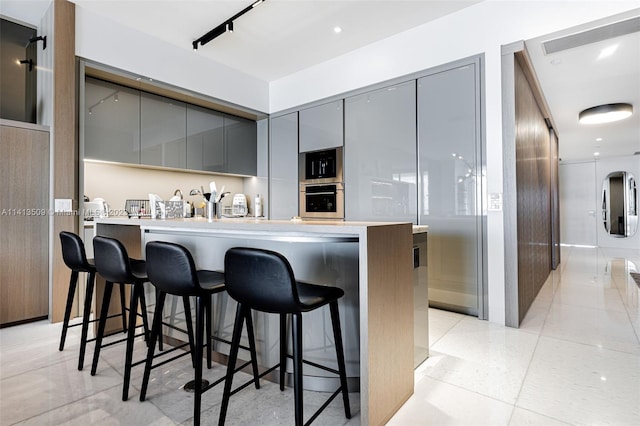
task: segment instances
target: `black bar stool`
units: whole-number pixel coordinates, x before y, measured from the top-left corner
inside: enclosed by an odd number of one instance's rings
[[[206,270],[196,270],[195,264],[190,253],[185,247],[172,242],[149,242],[146,246],[146,257],[148,277],[158,292],[157,300],[140,396],[141,401],[145,400],[151,369],[177,358],[172,358],[153,367],[152,363],[155,349],[155,343],[160,333],[164,304],[167,294],[178,296],[185,298],[192,296],[196,298],[196,326],[194,358],[195,362],[194,401],[194,425],[200,425],[201,398],[203,392],[224,381],[224,377],[211,384],[203,383],[202,374],[203,346],[207,346],[207,367],[211,369],[211,342],[212,338],[228,343],[228,341],[212,336],[211,328],[212,314],[211,295],[225,291],[224,274],[219,272]],[[247,316],[249,344],[249,348],[251,360],[234,371],[238,371],[248,365],[252,365],[254,379],[244,384],[253,383],[259,389],[259,379],[254,337],[251,317]],[[205,321],[207,341],[204,341]]]
[[[115,239],[101,236],[96,236],[93,241],[95,266],[97,271],[106,281],[100,316],[100,320],[96,340],[91,375],[96,374],[101,348],[124,341],[123,340],[102,344],[113,284],[132,284],[129,309],[129,322],[127,330],[123,395],[122,399],[126,401],[128,397],[131,369],[135,365],[141,364],[145,360],[134,363],[132,362],[136,324],[138,316],[142,316],[144,331],[143,335],[148,339],[149,332],[147,318],[143,284],[148,281],[145,262],[141,260],[130,259],[125,248],[121,242]],[[139,303],[143,314],[138,314],[138,307]]]
[[[64,318],[59,349],[61,352],[64,348],[68,328],[82,325],[78,370],[83,370],[85,352],[87,342],[95,341],[95,338],[87,339],[89,324],[98,321],[98,319],[90,320],[91,308],[95,279],[96,269],[92,259],[87,258],[84,244],[81,238],[77,234],[65,231],[61,231],[59,235],[61,242],[63,259],[67,267],[72,271],[70,279]],[[70,317],[79,275],[80,272],[88,273],[87,278],[82,323],[69,325]],[[122,314],[111,315],[107,318],[112,318],[118,316],[122,316],[123,326],[123,331],[126,331],[126,327],[124,307],[124,292],[121,286],[121,293]]]
[[[232,386],[234,368],[244,319],[252,309],[265,312],[280,314],[280,362],[268,372],[280,366],[280,389],[284,391],[284,380],[286,367],[287,347],[286,319],[288,314],[292,314],[294,396],[295,408],[295,424],[299,426],[303,425],[303,362],[318,368],[338,374],[340,378],[340,386],[311,417],[306,424],[313,422],[338,394],[342,393],[346,418],[351,418],[341,331],[337,301],[344,295],[344,291],[336,287],[316,285],[296,282],[291,266],[285,257],[273,251],[251,248],[230,248],[225,255],[225,272],[227,292],[238,304],[219,420],[219,425],[224,425]],[[329,303],[331,315],[338,365],[338,370],[333,369],[303,360],[302,333],[302,313],[314,310]]]

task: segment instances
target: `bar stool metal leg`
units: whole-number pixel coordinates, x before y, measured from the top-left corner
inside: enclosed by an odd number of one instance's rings
[[[205,326],[205,315],[208,315],[205,298],[201,297],[197,297],[196,306],[196,314],[195,357],[195,378],[194,401],[194,426],[200,426],[201,396],[202,398],[202,375],[203,349]]]
[[[127,336],[125,360],[124,381],[122,399],[124,401],[128,400],[128,395],[133,357],[134,342],[137,317],[137,312],[142,286],[134,284],[132,286],[132,294],[130,303],[129,318],[129,327],[127,331]]]
[[[245,313],[245,317],[247,326],[247,334],[249,342],[249,346],[251,361],[252,369],[254,377],[254,385],[256,389],[260,389],[259,380],[259,376],[257,360],[257,356],[255,344],[255,337],[254,333],[253,322],[250,309],[246,309]]]
[[[190,297],[188,296],[183,296],[183,303],[185,315],[185,320],[186,324],[189,343],[192,361],[192,365],[195,369],[195,347],[193,326],[191,310]],[[175,314],[175,310],[173,308],[176,304],[172,302],[172,309],[172,313]],[[174,302],[177,300],[177,296],[173,296]]]
[[[155,343],[161,336],[163,309],[166,297],[166,293],[162,292],[158,292],[156,300],[156,304],[150,338],[148,348],[140,395],[140,401],[145,401],[153,359],[155,352]]]
[[[158,347],[159,351],[163,351],[163,336],[161,332],[157,339],[158,343]],[[160,292],[156,291],[156,307],[159,303]],[[152,327],[153,329],[153,325],[152,323]]]
[[[246,309],[239,303],[236,312],[236,318],[234,324],[231,347],[228,359],[226,378],[223,393],[223,397],[220,410],[219,422],[219,426],[223,426],[225,422],[232,385],[234,372],[238,354],[244,319],[247,318],[244,309]]]
[[[109,281],[106,281],[103,297],[102,306],[100,312],[100,318],[99,325],[96,337],[94,353],[92,364],[91,374],[93,377],[96,373],[100,352],[101,347],[108,314],[109,304],[113,287],[113,283]]]
[[[350,419],[351,417],[346,374],[346,369],[341,329],[338,306],[337,300],[329,303],[330,309],[333,330],[337,359],[343,399],[343,403],[346,417]]]
[[[302,354],[303,350],[302,345],[302,313],[292,313],[293,355],[293,370],[294,392],[295,422],[296,426],[303,426],[303,369]]]
[[[89,320],[91,312],[92,298],[94,289],[95,277],[95,273],[92,272],[88,274],[85,296],[84,308],[83,315],[83,322],[81,335],[80,354],[79,352],[78,370],[82,370],[83,368],[85,354],[87,341],[88,329],[90,321]]]
[[[280,314],[280,352],[279,371],[280,375],[279,379],[280,383],[280,390],[284,391],[285,387],[285,383],[287,360],[287,353],[288,349],[287,340],[287,314]]]
[[[126,306],[124,285],[120,285],[120,301],[122,309],[121,313],[122,323],[122,327],[123,333],[126,333],[127,329],[126,312],[125,306]]]
[[[139,284],[135,285],[132,285],[131,294],[133,298],[133,292],[137,290],[138,298],[138,302],[137,306],[139,305],[140,307],[142,317],[144,334],[144,340],[147,341],[149,340],[149,335],[150,333],[148,323],[148,317],[146,307],[146,301],[144,293],[144,289],[143,284]],[[130,311],[130,315],[137,317],[137,307],[135,311]],[[138,285],[142,286],[140,289],[136,290],[135,289]]]
[[[62,331],[60,343],[59,347],[59,351],[63,351],[66,338],[67,330],[69,325],[70,316],[75,294],[79,274],[78,271],[72,270],[67,298],[64,318]]]
[[[211,296],[208,297],[201,297],[204,301],[206,307],[205,312],[209,312],[206,316],[206,331],[207,363],[207,368],[211,370],[212,346],[213,341],[212,336],[212,317],[211,313],[212,305]]]

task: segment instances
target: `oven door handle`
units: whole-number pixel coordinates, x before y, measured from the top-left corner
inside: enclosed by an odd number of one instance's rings
[[[337,193],[335,192],[305,192],[306,195],[334,195]]]

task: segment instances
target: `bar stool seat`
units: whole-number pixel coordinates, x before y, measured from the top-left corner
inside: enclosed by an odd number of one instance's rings
[[[196,298],[196,320],[195,343],[192,349],[195,371],[194,390],[194,425],[200,425],[201,398],[204,392],[224,381],[226,376],[206,386],[202,378],[203,347],[207,347],[207,367],[211,369],[211,339],[231,343],[226,340],[212,336],[212,306],[211,295],[225,291],[225,277],[223,273],[207,270],[196,270],[194,261],[189,251],[184,247],[175,243],[155,241],[146,244],[147,273],[158,294],[149,344],[140,396],[141,401],[145,401],[151,369],[173,360],[176,357],[153,366],[155,342],[161,333],[160,329],[166,295],[170,295]],[[255,342],[251,317],[246,317],[248,324],[249,349],[251,360],[234,371],[238,371],[251,363],[254,378],[243,386],[253,383],[259,389],[259,381]],[[204,337],[206,322],[206,343]]]
[[[59,348],[63,352],[68,328],[82,326],[78,366],[78,371],[83,369],[86,348],[86,344],[95,340],[95,338],[87,339],[89,324],[100,320],[97,318],[92,320],[90,319],[93,294],[94,290],[96,269],[93,259],[88,259],[83,241],[77,234],[66,231],[61,231],[59,235],[61,243],[63,260],[66,266],[72,271],[71,275]],[[69,325],[70,317],[78,281],[79,273],[88,273],[85,290],[85,298],[81,323]],[[124,293],[121,287],[121,302],[122,314],[111,315],[108,318],[116,317],[121,315],[123,320],[123,331],[126,330],[126,326],[124,312]]]
[[[345,416],[351,418],[343,347],[338,308],[338,300],[345,294],[341,288],[297,282],[292,269],[286,258],[277,252],[254,248],[231,248],[225,254],[225,272],[227,292],[238,304],[219,419],[219,426],[224,425],[230,397],[234,370],[244,320],[252,309],[269,313],[280,314],[280,363],[266,371],[268,372],[280,367],[280,389],[284,391],[284,383],[287,355],[287,338],[286,327],[288,314],[292,316],[293,352],[293,375],[295,422],[297,426],[303,426],[303,375],[302,368],[304,363],[335,373],[340,377],[340,386],[310,418],[306,424],[313,422],[318,416],[338,394],[342,393]],[[303,360],[302,329],[302,314],[329,304],[337,358],[338,370]]]

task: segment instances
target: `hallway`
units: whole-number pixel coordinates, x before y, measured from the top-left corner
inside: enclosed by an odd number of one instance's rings
[[[462,315],[430,309],[431,357],[416,370],[415,393],[388,425],[578,425],[607,424],[621,426],[640,424],[640,290],[628,273],[640,269],[640,250],[628,250],[563,247],[561,269],[553,273],[541,291],[520,329],[507,328]],[[191,424],[192,395],[178,390],[192,372],[188,360],[169,364],[157,373],[151,384],[148,401],[142,403],[136,398],[142,372],[135,369],[130,400],[124,404],[121,399],[123,348],[116,346],[104,352],[105,360],[95,377],[90,377],[88,365],[82,373],[76,370],[79,332],[70,331],[64,353],[57,350],[60,326],[42,321],[0,330],[0,425],[158,425]],[[248,389],[238,394],[230,410],[236,413],[227,424],[292,425],[292,393],[290,389],[280,394],[276,385],[264,381],[263,390]],[[315,423],[321,425],[360,424],[359,409],[354,409],[354,417],[349,423],[343,418],[339,397]],[[203,398],[203,424],[216,424],[220,397],[218,390],[211,390]],[[269,410],[250,410],[246,407],[262,403],[277,406]],[[304,393],[311,406],[319,402],[313,392]],[[212,376],[222,373],[222,367],[217,365],[208,373]],[[358,403],[358,393],[352,393],[352,407]],[[144,355],[143,345],[138,345],[136,357]]]
[[[549,277],[519,329],[506,328],[449,312],[430,310],[430,358],[416,370],[415,393],[391,421],[390,425],[582,425],[606,424],[623,426],[640,425],[640,289],[629,275],[630,271],[640,271],[640,250],[563,247],[561,267]]]

